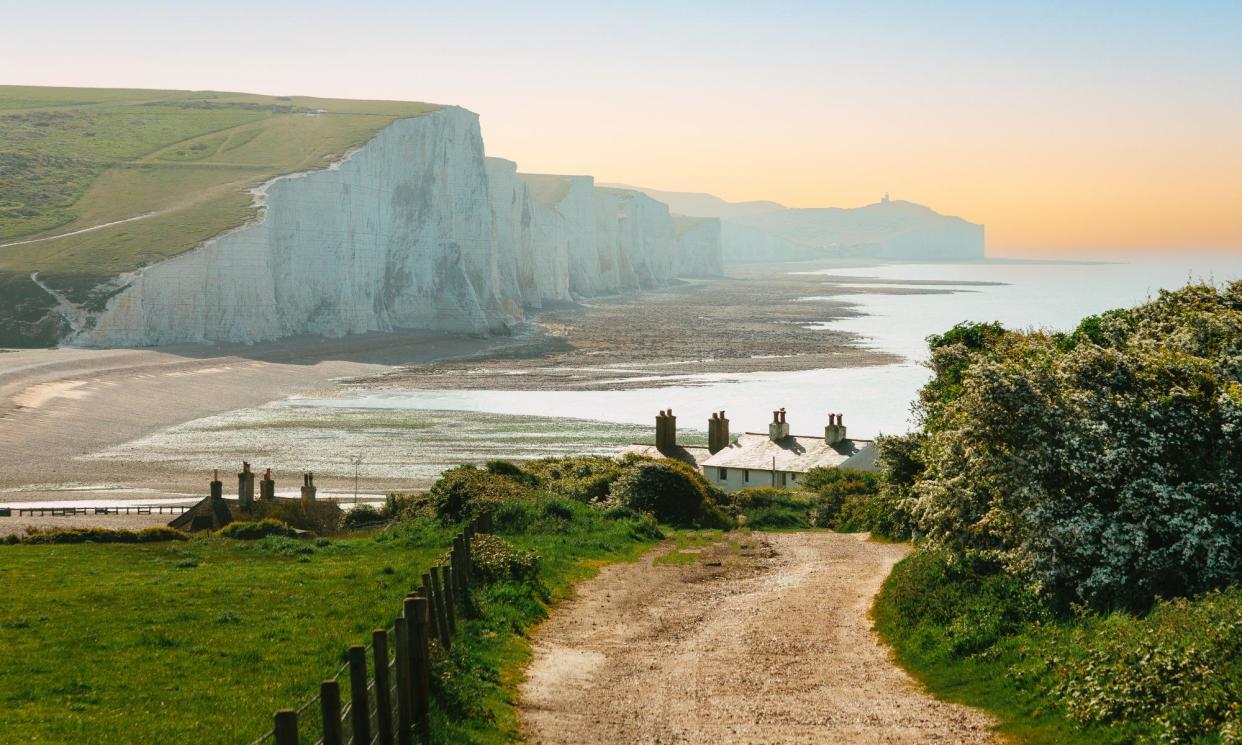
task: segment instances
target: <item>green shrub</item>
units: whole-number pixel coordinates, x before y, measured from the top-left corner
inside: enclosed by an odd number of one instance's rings
[[[540,482],[539,478],[533,474],[528,472],[518,465],[508,461],[494,460],[486,463],[485,470],[490,473],[506,477],[529,486],[538,486]]]
[[[620,475],[624,467],[624,463],[608,456],[580,456],[564,458],[550,458],[526,463],[522,468],[538,477],[543,488],[553,494],[586,503],[611,503],[611,486]]]
[[[657,520],[680,526],[711,527],[731,527],[732,522],[715,503],[707,483],[699,473],[685,464],[670,460],[662,460],[635,464],[627,467],[613,485],[614,493],[623,505],[637,511],[652,514]]]
[[[11,544],[52,544],[99,543],[145,543],[189,540],[189,534],[166,527],[151,527],[137,531],[96,528],[59,528],[51,529],[29,528],[24,535],[12,534],[6,537],[4,542]]]
[[[1094,617],[1071,637],[1082,653],[1057,656],[1053,662],[1059,682],[1050,693],[1065,706],[1069,716],[1080,723],[1109,725],[1120,722],[1150,722],[1164,742],[1188,742],[1200,737],[1220,735],[1225,743],[1242,741],[1242,615],[1242,590],[1235,588],[1225,592],[1214,592],[1194,601],[1182,599],[1159,603],[1147,616],[1140,618],[1123,613]]]
[[[811,527],[809,516],[811,500],[808,494],[792,489],[773,487],[757,487],[739,490],[730,495],[733,513],[745,516],[745,526],[757,529],[795,529]]]
[[[487,509],[495,510],[506,503],[529,498],[533,493],[529,486],[505,475],[477,469],[471,466],[462,466],[445,472],[433,486],[428,495],[432,507],[436,515],[446,522],[460,522],[476,516]]]
[[[875,613],[877,624],[906,635],[917,634],[959,656],[985,650],[1001,638],[1030,622],[1051,617],[1038,595],[1018,580],[985,561],[964,559],[942,551],[918,551],[897,564],[883,586],[877,599]]]
[[[285,523],[268,518],[251,522],[244,521],[230,523],[215,533],[219,537],[244,540],[253,540],[271,536],[290,536],[295,535],[296,531]]]
[[[544,516],[551,518],[563,520],[572,520],[574,513],[573,508],[569,505],[562,501],[556,500],[549,500],[544,503],[543,512]]]
[[[539,557],[535,552],[520,550],[504,539],[491,534],[476,534],[471,541],[471,564],[473,576],[486,583],[506,581],[524,581],[537,579],[539,570]]]
[[[633,524],[630,531],[630,535],[633,539],[642,541],[651,540],[661,540],[666,537],[656,520],[650,515],[639,515],[636,519],[632,519]]]
[[[380,512],[383,519],[387,521],[402,519],[416,515],[428,504],[428,499],[425,495],[417,494],[410,494],[388,493],[385,499],[385,504]]]
[[[1211,592],[1199,598],[1158,601],[1148,614],[1100,613],[1081,607],[1057,616],[1022,579],[1005,573],[996,563],[962,559],[947,551],[918,551],[897,564],[878,595],[873,610],[877,631],[896,648],[898,659],[939,693],[947,692],[969,704],[980,705],[1025,728],[1048,731],[1032,741],[1131,742],[1170,743],[1240,741],[1242,719],[1242,588]]]
[[[369,505],[358,505],[345,513],[344,520],[345,526],[349,528],[356,528],[362,526],[367,526],[385,522],[385,518],[381,511]]]
[[[628,507],[622,506],[609,508],[603,512],[603,516],[607,519],[612,520],[622,520],[637,519],[643,516],[638,512]]]
[[[803,481],[805,488],[813,490],[816,495],[810,514],[811,523],[817,527],[829,528],[841,532],[869,532],[878,537],[893,540],[907,540],[911,537],[909,516],[905,513],[903,500],[894,492],[882,489],[882,478],[876,473],[847,469],[825,468],[813,468]]]

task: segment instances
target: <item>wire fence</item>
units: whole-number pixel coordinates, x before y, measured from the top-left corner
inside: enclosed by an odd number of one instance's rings
[[[446,563],[431,567],[422,577],[422,583],[410,590],[392,627],[373,630],[370,643],[350,647],[347,662],[321,683],[319,691],[296,707],[275,712],[272,729],[255,738],[249,745],[410,745],[430,742],[431,659],[433,647],[447,653],[456,633],[458,616],[469,618],[476,612],[470,594],[472,579],[472,547],[474,535],[492,532],[491,513],[483,513],[455,536]]]

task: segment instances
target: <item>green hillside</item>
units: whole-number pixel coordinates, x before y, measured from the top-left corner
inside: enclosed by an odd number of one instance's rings
[[[29,280],[32,272],[76,302],[90,301],[89,292],[100,280],[182,253],[203,240],[241,224],[254,215],[248,190],[275,176],[322,167],[354,147],[362,145],[393,120],[435,111],[436,105],[415,102],[359,101],[212,92],[0,86],[0,345],[53,341],[59,320],[47,315],[55,301]]]

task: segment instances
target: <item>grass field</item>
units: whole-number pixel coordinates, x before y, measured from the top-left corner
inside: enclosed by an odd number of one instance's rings
[[[217,92],[0,86],[0,346],[38,346],[59,343],[69,326],[56,311],[57,301],[31,280],[32,273],[73,303],[95,309],[108,295],[95,288],[111,277],[175,256],[254,217],[251,189],[276,176],[324,167],[367,141],[394,119],[421,115],[437,109],[436,105],[413,102],[339,100]]]
[[[0,245],[0,271],[24,273],[39,271],[54,276],[108,277],[182,252],[203,240],[245,222],[253,213],[248,190],[275,176],[322,167],[364,143],[396,118],[422,115],[439,107],[417,102],[359,101],[212,92],[0,86]],[[71,236],[56,236],[124,220],[128,222]]]
[[[24,545],[0,547],[0,632],[7,650],[0,658],[0,728],[6,742],[59,743],[248,743],[269,728],[273,711],[305,701],[341,665],[346,648],[366,641],[371,629],[390,625],[408,588],[444,552],[450,532],[420,519],[382,535],[311,543],[271,538],[250,542],[216,538],[152,545]],[[522,532],[504,537],[541,555],[538,587],[499,582],[477,591],[483,617],[466,625],[438,685],[442,693],[432,711],[437,742],[511,743],[518,734],[513,692],[530,649],[524,629],[544,616],[546,607],[606,562],[635,558],[654,541],[628,520],[605,520],[597,510],[573,502],[570,518],[539,516]]]

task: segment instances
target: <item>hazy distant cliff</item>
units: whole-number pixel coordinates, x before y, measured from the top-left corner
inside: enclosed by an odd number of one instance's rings
[[[194,250],[136,272],[102,312],[87,319],[71,342],[89,345],[122,346],[202,341],[254,342],[307,333],[331,336],[406,328],[482,334],[497,332],[522,319],[527,310],[583,297],[657,287],[673,281],[682,270],[676,233],[667,206],[633,190],[596,189],[590,177],[520,175],[512,162],[485,157],[476,114],[450,106],[422,116],[397,120],[342,162],[329,169],[275,179],[265,187],[265,210],[258,221],[212,239]],[[695,243],[689,273],[719,260],[719,237]]]
[[[723,256],[726,262],[801,259],[829,256],[857,256],[890,259],[947,260],[980,259],[984,257],[984,226],[968,222],[960,218],[940,214],[924,206],[905,201],[885,199],[877,203],[856,208],[826,208],[792,209],[771,201],[730,202],[709,194],[641,189],[644,193],[668,204],[673,213],[719,219],[722,225]]]

